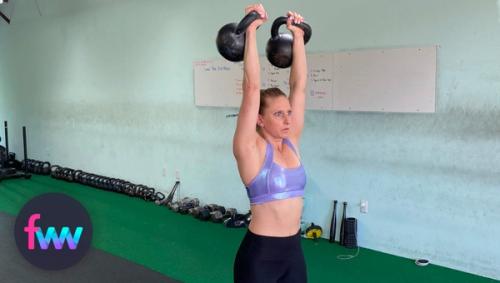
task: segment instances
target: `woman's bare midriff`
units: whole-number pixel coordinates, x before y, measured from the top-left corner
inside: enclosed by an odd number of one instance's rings
[[[252,218],[249,227],[250,231],[258,235],[284,237],[294,235],[299,231],[303,202],[302,196],[288,199],[272,201],[261,204],[251,205]]]

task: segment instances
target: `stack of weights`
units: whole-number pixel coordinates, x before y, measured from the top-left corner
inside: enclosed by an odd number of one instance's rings
[[[347,248],[357,248],[357,222],[356,218],[355,218],[350,217],[345,219],[344,226],[344,234],[343,241],[344,241],[343,245]]]

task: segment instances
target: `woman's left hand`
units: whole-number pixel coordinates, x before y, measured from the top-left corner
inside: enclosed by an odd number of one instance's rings
[[[304,18],[299,14],[295,12],[291,11],[288,11],[287,16],[288,17],[287,22],[287,28],[290,30],[294,37],[299,36],[303,37],[304,35],[304,31],[299,27],[293,24],[299,24],[303,22],[304,22]]]

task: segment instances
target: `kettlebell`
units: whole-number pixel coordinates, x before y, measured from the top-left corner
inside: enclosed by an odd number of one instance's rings
[[[271,37],[267,43],[266,52],[267,57],[270,63],[275,66],[279,68],[287,68],[291,66],[293,57],[292,49],[293,41],[293,35],[286,33],[279,33],[279,29],[281,25],[286,24],[287,20],[287,17],[278,17],[273,23],[271,30]],[[301,28],[304,32],[304,45],[308,42],[312,34],[312,30],[310,25],[304,22],[298,24],[293,24]]]
[[[225,25],[219,30],[217,35],[216,42],[217,48],[220,54],[226,59],[233,62],[237,62],[242,61],[244,56],[245,40],[245,32],[249,25],[255,20],[260,18],[260,15],[256,11],[252,11],[245,16],[239,23],[230,23]]]

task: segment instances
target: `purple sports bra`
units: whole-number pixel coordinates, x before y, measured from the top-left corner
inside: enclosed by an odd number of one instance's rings
[[[273,162],[273,148],[270,143],[267,143],[265,160],[263,165],[256,177],[251,181],[247,188],[247,193],[251,204],[259,204],[275,200],[279,200],[303,196],[306,182],[306,174],[301,162],[300,166],[293,168],[284,168]],[[292,144],[288,139],[283,139],[284,143],[287,145],[297,154],[296,150]]]

